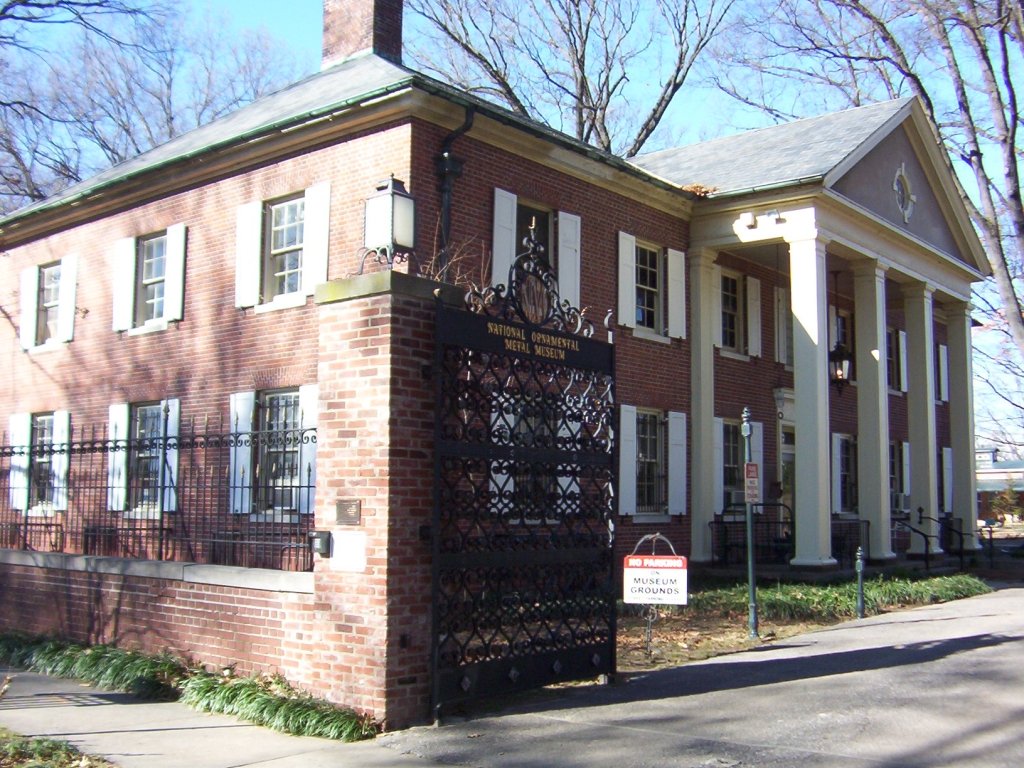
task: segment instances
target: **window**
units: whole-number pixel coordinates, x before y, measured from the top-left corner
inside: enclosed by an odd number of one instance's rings
[[[890,390],[907,392],[907,384],[906,332],[888,327],[886,334],[886,367],[888,386]]]
[[[664,444],[665,440],[663,419],[658,412],[637,412],[636,442],[637,446],[637,513],[642,514],[664,514],[666,495],[665,491]]]
[[[162,231],[139,237],[122,238],[114,246],[113,267],[113,331],[142,332],[165,329],[168,322],[181,320],[183,315],[185,250],[186,246],[186,227],[182,224],[175,224]]]
[[[790,367],[794,366],[793,329],[793,317],[791,295],[789,289],[783,288],[775,288],[776,302],[776,361]]]
[[[743,436],[740,422],[716,417],[714,421],[714,458],[715,462],[714,491],[716,503],[721,505],[715,513],[725,510],[732,512],[740,512],[745,501],[745,485],[744,466],[746,462],[746,442]],[[763,477],[763,425],[759,422],[750,422],[750,451],[751,461],[759,466],[759,477]]]
[[[180,401],[175,398],[161,401],[130,404],[126,403],[112,404],[109,409],[108,436],[108,505],[111,510],[123,512],[129,517],[158,517],[163,512],[175,512],[177,498],[178,436]]]
[[[738,277],[724,272],[721,276],[721,303],[722,347],[735,351],[742,351],[743,347],[741,330],[742,312],[740,281]]]
[[[70,418],[67,410],[34,414],[23,413],[10,415],[8,439],[11,450],[8,476],[10,507],[30,515],[51,515],[54,511],[67,509],[68,453],[66,449],[70,433]]]
[[[716,316],[720,316],[720,322],[714,326],[714,344],[724,351],[755,357],[761,356],[761,317],[760,280],[751,276],[746,276],[716,266],[717,279],[719,288],[715,294]]]
[[[889,466],[890,504],[891,511],[906,511],[910,509],[909,487],[910,477],[910,448],[909,443],[895,441],[890,443]]]
[[[624,325],[651,334],[685,339],[685,257],[682,252],[641,243],[631,234],[619,232],[619,269],[618,320]]]
[[[295,513],[312,514],[315,495],[315,461],[316,451],[315,430],[318,405],[316,384],[297,388],[266,391],[237,393],[231,396],[230,507],[232,513],[258,515],[260,519],[287,519]]]
[[[686,415],[679,412],[667,412],[622,405],[620,409],[619,452],[621,487],[619,491],[619,515],[680,515],[686,513],[686,489],[687,485],[686,462]],[[636,477],[635,483],[627,483],[625,478]]]
[[[856,443],[855,438],[849,435],[834,434],[832,444],[832,475],[833,513],[855,513],[857,509],[857,494]]]
[[[535,224],[535,238],[544,248],[545,257],[556,275],[560,297],[576,307],[580,307],[580,260],[581,220],[578,215],[562,211],[554,211],[539,204],[521,201],[517,194],[495,187],[491,276],[491,285],[507,284],[510,269],[516,257],[524,252],[523,239],[527,236],[531,222]]]
[[[330,203],[330,184],[325,182],[309,187],[299,194],[268,201],[253,201],[239,206],[236,216],[236,306],[272,309],[304,305],[316,286],[327,279]]]
[[[69,256],[58,262],[28,268],[22,271],[20,286],[21,307],[20,318],[20,339],[22,347],[27,350],[42,347],[49,348],[62,342],[71,342],[73,335],[75,308],[75,290],[77,275],[77,257]]]

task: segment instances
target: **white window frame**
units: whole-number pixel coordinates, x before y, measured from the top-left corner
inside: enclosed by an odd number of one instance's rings
[[[618,235],[618,298],[617,302],[618,324],[633,329],[634,335],[664,341],[671,338],[686,339],[686,252],[670,248],[664,249],[650,243],[639,241],[631,233],[620,231]],[[659,282],[659,327],[653,329],[637,326],[636,266],[638,246],[659,251],[661,255]]]
[[[296,307],[305,305],[317,286],[327,280],[330,233],[330,182],[321,182],[293,195],[277,197],[270,200],[254,200],[241,205],[236,210],[235,264],[235,306],[239,308],[253,308],[256,313]],[[299,290],[266,298],[269,238],[269,206],[300,198],[304,201],[301,279]]]
[[[945,403],[949,402],[949,368],[948,347],[944,344],[939,344],[937,348],[936,362],[937,368],[937,374],[936,378],[938,391],[937,398],[940,403]]]
[[[229,452],[229,510],[232,514],[247,515],[252,522],[298,522],[298,515],[315,513],[317,441],[301,442],[298,455],[300,477],[305,478],[308,470],[310,481],[308,486],[302,481],[296,493],[296,503],[293,511],[257,509],[255,505],[256,496],[252,479],[256,460],[251,443],[246,436],[259,426],[254,424],[258,398],[265,393],[251,391],[230,394],[230,431],[233,435]],[[300,428],[303,430],[317,428],[319,385],[310,384],[298,387],[300,418]],[[277,393],[285,390],[271,390]]]
[[[774,291],[775,295],[775,308],[776,330],[775,337],[776,361],[790,368],[794,366],[794,355],[793,336],[794,324],[790,289],[777,286]]]
[[[907,393],[908,387],[907,331],[889,327],[886,334],[886,361],[887,383],[889,391]],[[895,373],[899,379],[896,383],[891,380],[890,372]],[[894,341],[896,346],[895,350],[890,349]]]
[[[726,498],[724,450],[725,425],[730,424],[738,430],[742,430],[742,424],[738,420],[715,417],[713,421],[713,447],[714,461],[713,496],[715,500],[715,515],[721,515],[728,504],[740,504],[744,503],[743,467],[745,460],[745,449],[741,433],[739,439],[739,449],[741,454],[739,458],[739,485],[728,488],[730,498]],[[751,421],[751,461],[758,466],[759,477],[764,477],[763,423]],[[742,514],[737,507],[729,511],[729,515]]]
[[[832,514],[857,514],[857,500],[856,496],[857,482],[857,445],[855,437],[849,434],[833,433],[831,444],[831,490]],[[844,452],[852,466],[846,489],[852,500],[851,504],[843,505],[843,493],[844,489],[842,467],[842,463]]]
[[[33,429],[36,418],[43,416],[52,418],[51,446],[67,446],[70,442],[70,413],[64,409],[45,413],[16,413],[9,417],[9,442],[12,447],[24,447],[24,451],[12,454],[10,463],[9,486],[10,508],[24,512],[29,516],[52,516],[55,512],[67,510],[68,498],[67,488],[69,463],[67,450],[52,451],[47,460],[52,491],[52,500],[41,503],[31,503],[33,493],[32,478],[34,474],[33,457]]]
[[[762,356],[761,287],[760,279],[715,264],[714,271],[714,283],[717,287],[713,297],[714,316],[717,320],[713,325],[713,342],[723,355],[744,359]],[[736,281],[738,294],[737,299],[736,336],[735,345],[725,345],[723,324],[724,314],[722,277],[727,277]]]
[[[619,430],[616,437],[619,451],[619,462],[618,515],[635,517],[639,522],[667,520],[670,515],[687,515],[687,417],[685,413],[672,411],[664,412],[623,404],[619,410]],[[644,414],[657,414],[662,420],[663,452],[661,459],[665,480],[666,505],[664,514],[648,514],[639,510],[637,490],[638,450],[638,417]]]
[[[165,230],[152,232],[142,236],[121,238],[114,244],[112,281],[113,295],[112,329],[116,332],[126,332],[130,335],[155,331],[165,330],[170,323],[183,320],[185,266],[187,241],[187,228],[182,222],[168,226]],[[161,237],[165,238],[165,255],[163,283],[163,310],[161,316],[142,320],[141,304],[144,300],[142,288],[143,263],[145,243]]]
[[[73,340],[76,305],[76,290],[78,266],[78,259],[76,255],[68,255],[59,261],[28,267],[20,272],[20,323],[19,334],[21,346],[25,351],[39,351],[59,348]],[[58,264],[60,268],[57,308],[57,321],[55,333],[39,344],[39,306],[41,282],[44,268]]]
[[[179,435],[180,415],[180,400],[175,397],[151,403],[118,403],[110,405],[108,411],[108,493],[107,506],[110,511],[121,512],[126,519],[158,519],[161,505],[164,513],[176,512],[177,508],[178,454],[177,439]],[[131,468],[133,452],[129,447],[134,439],[134,420],[137,407],[146,405],[157,405],[162,415],[166,411],[166,433],[163,433],[164,421],[160,421],[161,434],[158,438],[166,441],[163,490],[160,504],[146,503],[129,505],[129,492],[131,485]]]

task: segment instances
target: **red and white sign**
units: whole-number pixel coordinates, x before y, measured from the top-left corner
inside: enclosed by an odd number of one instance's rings
[[[625,603],[669,605],[682,605],[687,603],[687,560],[684,556],[630,555],[625,557],[623,569],[623,599]]]
[[[759,465],[755,463],[745,463],[744,467],[745,471],[745,503],[750,504],[757,504],[761,502],[760,484],[759,475]]]

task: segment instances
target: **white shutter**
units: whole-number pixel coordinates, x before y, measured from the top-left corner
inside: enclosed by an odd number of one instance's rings
[[[842,500],[841,495],[841,445],[842,439],[840,435],[832,432],[831,439],[831,505],[833,514],[838,513],[842,511],[841,504]]]
[[[330,182],[322,182],[306,189],[304,195],[304,208],[302,286],[303,292],[310,296],[314,291],[316,286],[327,281],[330,231]]]
[[[667,252],[668,290],[668,336],[677,338],[686,339],[686,285],[685,252],[669,248]]]
[[[908,392],[908,372],[907,349],[907,335],[906,331],[900,330],[898,333],[900,382],[899,390],[902,392]]]
[[[723,510],[725,502],[724,497],[724,422],[722,418],[716,416],[713,421],[713,493],[714,513],[719,514]]]
[[[118,332],[130,329],[134,323],[135,290],[136,276],[136,238],[127,236],[116,241],[113,247],[112,265],[113,269],[112,278],[113,303],[112,314],[112,329]]]
[[[75,315],[76,311],[76,294],[78,263],[78,256],[70,255],[61,260],[61,265],[59,295],[57,340],[63,342],[69,342],[73,340]]]
[[[636,321],[636,291],[635,287],[636,273],[636,240],[634,236],[620,231],[618,237],[618,324],[629,327],[635,327]]]
[[[763,479],[765,477],[763,469],[764,460],[763,441],[763,424],[760,422],[750,422],[751,428],[751,461],[758,466],[758,477]]]
[[[177,512],[178,459],[179,453],[178,442],[180,422],[180,399],[172,398],[162,401],[161,410],[166,409],[167,415],[166,432],[163,436],[164,440],[164,454],[162,503],[164,512]]]
[[[109,405],[108,434],[108,462],[107,499],[108,509],[112,511],[122,511],[126,509],[128,481],[128,456],[130,417],[130,409],[127,403]]]
[[[954,481],[953,468],[953,449],[945,446],[941,448],[943,487],[943,510],[947,513],[953,513],[953,485]]]
[[[261,291],[262,253],[262,232],[263,202],[254,201],[238,206],[236,213],[235,264],[235,307],[251,307],[259,303]]]
[[[637,420],[636,407],[627,405],[621,405],[619,420],[619,469],[618,514],[623,517],[636,514],[637,454],[636,432]]]
[[[54,490],[53,499],[53,506],[55,510],[60,511],[68,510],[68,495],[69,461],[71,437],[70,424],[70,413],[64,409],[53,413],[53,443],[55,449],[51,456],[51,479]]]
[[[507,285],[509,271],[514,261],[516,252],[516,227],[517,195],[499,188],[494,189],[494,209],[492,255],[491,286],[500,284]]]
[[[31,449],[31,414],[27,413],[10,414],[9,421],[9,433],[8,437],[12,452],[10,459],[9,480],[9,495],[11,508],[16,510],[23,511],[27,509],[29,496],[29,476]]]
[[[164,308],[163,319],[169,321],[180,321],[183,316],[187,229],[184,224],[175,224],[167,228],[166,237],[166,252],[164,290]]]
[[[687,472],[686,454],[687,422],[686,413],[668,412],[668,510],[670,515],[683,515],[687,513],[686,500]]]
[[[37,324],[39,268],[36,266],[25,268],[20,274],[20,341],[23,349],[30,349],[36,346],[37,332]]]
[[[902,481],[900,490],[904,496],[901,507],[908,510],[913,502],[913,500],[909,498],[912,485],[911,480],[911,470],[912,472],[910,442],[902,442]]]
[[[790,362],[789,352],[791,343],[789,318],[787,316],[790,312],[788,289],[780,287],[775,287],[775,336],[776,362],[786,364]]]
[[[579,308],[581,299],[581,218],[577,215],[558,211],[558,237],[557,274],[560,298],[575,307]]]
[[[938,347],[938,366],[939,400],[942,402],[949,402],[949,377],[948,354],[948,346],[940,344]]]
[[[759,279],[747,276],[745,281],[746,285],[746,308],[747,355],[759,358],[762,354],[762,347],[761,296],[761,283]]]
[[[255,392],[248,391],[230,394],[230,431],[232,435],[229,457],[229,510],[235,514],[247,514],[251,511],[252,495],[252,450],[249,434],[253,429],[253,419],[255,407]]]
[[[711,319],[712,331],[712,340],[715,347],[721,348],[723,343],[722,328],[722,282],[721,267],[715,264],[712,269],[712,277],[710,289],[712,293],[712,315]]]
[[[315,510],[316,460],[317,445],[315,433],[304,431],[317,428],[319,404],[317,383],[299,387],[299,400],[302,432],[302,439],[299,445],[299,461],[300,475],[297,508],[300,514],[313,514]]]

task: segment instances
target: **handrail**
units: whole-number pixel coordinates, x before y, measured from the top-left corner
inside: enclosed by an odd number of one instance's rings
[[[924,559],[926,571],[930,571],[930,541],[932,536],[924,531],[911,525],[907,522],[902,520],[896,520],[895,524],[902,527],[911,532],[920,535],[924,540]]]
[[[924,515],[924,509],[920,505],[917,510],[918,512],[918,523],[922,524],[925,519],[934,522],[939,526],[940,534],[944,531],[949,531],[955,534],[959,537],[959,548],[958,552],[959,556],[960,572],[965,571],[964,554],[964,536],[963,532],[950,525],[942,519]]]

